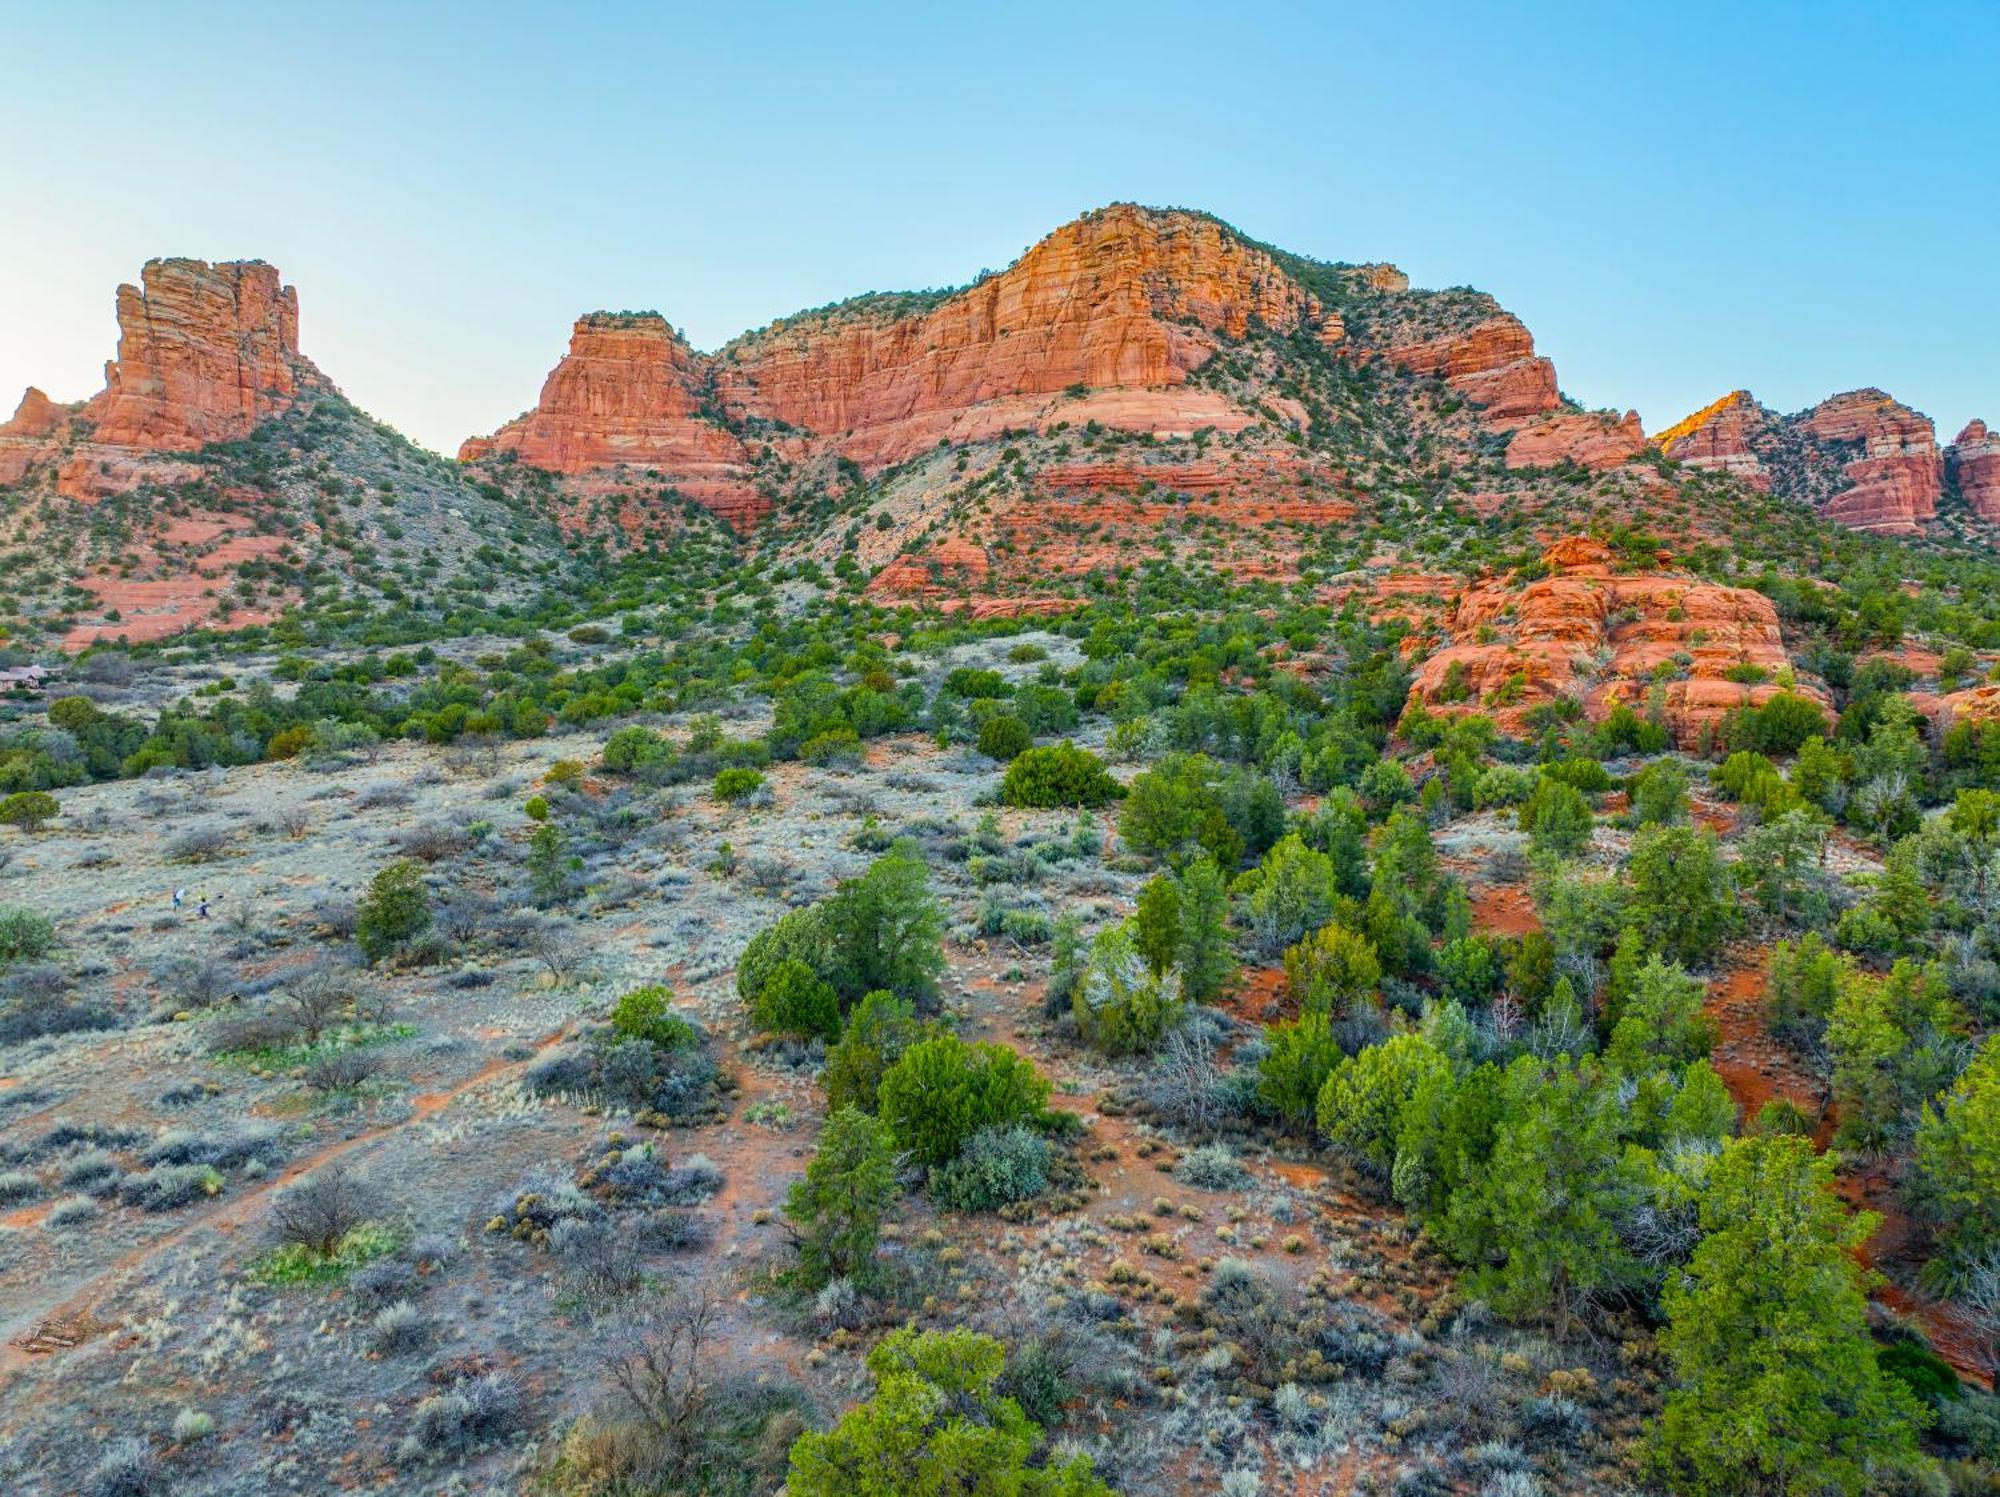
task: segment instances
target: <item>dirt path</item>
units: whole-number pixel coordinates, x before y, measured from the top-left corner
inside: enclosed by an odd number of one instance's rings
[[[494,1059],[452,1088],[414,1096],[410,1116],[353,1135],[288,1164],[282,1171],[240,1193],[220,1199],[212,1209],[120,1257],[52,1308],[22,1311],[3,1329],[9,1338],[0,1347],[0,1392],[37,1356],[69,1348],[113,1326],[116,1320],[99,1320],[97,1311],[123,1278],[206,1229],[228,1233],[247,1223],[275,1191],[316,1169],[380,1143],[490,1082],[520,1073],[567,1034],[567,1025],[536,1040],[533,1054],[521,1060]]]

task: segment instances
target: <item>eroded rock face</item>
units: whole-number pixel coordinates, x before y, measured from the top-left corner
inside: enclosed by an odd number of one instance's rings
[[[1745,390],[1737,390],[1657,434],[1653,440],[1666,455],[1694,467],[1724,472],[1768,492],[1771,477],[1755,447],[1766,435],[1769,416]]]
[[[17,482],[34,466],[61,458],[57,487],[73,497],[92,498],[129,488],[142,481],[186,476],[185,464],[152,464],[149,454],[185,452],[247,436],[259,423],[289,408],[303,389],[326,384],[298,350],[298,298],[274,268],[260,261],[213,263],[176,258],[147,261],[139,285],[118,288],[119,356],[105,365],[106,388],[77,410],[55,405],[32,389],[13,420],[0,430],[0,482]]]
[[[1509,469],[1549,467],[1569,460],[1593,471],[1615,467],[1641,454],[1647,446],[1637,411],[1627,411],[1621,419],[1597,413],[1567,413],[1544,415],[1515,430],[1506,450],[1505,461]]]
[[[1873,388],[1835,396],[1805,414],[1801,429],[1819,440],[1860,449],[1844,470],[1850,486],[1833,497],[1822,509],[1828,517],[1857,530],[1910,534],[1935,516],[1944,476],[1943,458],[1931,419]]]
[[[1933,715],[1944,727],[1960,720],[1982,723],[2000,718],[2000,685],[1984,684],[1939,696],[1932,704]]]
[[[260,421],[287,408],[296,397],[304,370],[298,347],[298,304],[295,289],[282,285],[277,269],[257,260],[211,265],[198,260],[168,259],[147,262],[140,286],[122,285],[116,294],[120,339],[117,359],[106,365],[106,390],[86,404],[82,417],[94,424],[93,440],[101,445],[181,452],[247,435]]]
[[[1254,323],[1286,331],[1323,318],[1321,307],[1263,252],[1246,246],[1207,217],[1118,205],[1086,216],[1050,234],[1012,266],[918,314],[885,316],[869,307],[785,321],[733,343],[717,357],[723,399],[733,412],[787,422],[835,438],[844,454],[870,467],[901,461],[946,435],[976,441],[1010,426],[1031,424],[1044,403],[1066,391],[1149,390],[1146,401],[1100,412],[1066,401],[1061,419],[1107,419],[1156,431],[1193,430],[1216,421],[1215,397],[1188,402],[1175,391],[1214,353],[1220,337],[1241,338]]]
[[[1521,418],[1556,410],[1560,400],[1553,362],[1536,354],[1531,332],[1512,314],[1500,313],[1465,331],[1382,350],[1392,362],[1419,374],[1439,374],[1455,389],[1483,406],[1488,420],[1509,425]]]
[[[0,485],[18,483],[32,464],[47,457],[50,440],[64,428],[73,414],[73,408],[57,404],[36,387],[28,387],[11,419],[0,425]]]
[[[1695,466],[1726,471],[1764,490],[1811,504],[1828,518],[1854,529],[1882,533],[1913,534],[1934,517],[1944,481],[1944,457],[1930,419],[1875,388],[1842,393],[1804,412],[1785,417],[1758,405],[1747,391],[1737,391],[1657,434],[1654,440],[1666,455]]]
[[[458,453],[463,462],[506,452],[536,467],[571,476],[627,468],[636,479],[653,470],[686,495],[735,523],[753,522],[765,507],[750,482],[750,458],[737,435],[706,406],[710,367],[660,315],[596,313],[575,322],[568,353],[546,379],[537,406],[488,437],[467,440]]]
[[[1482,581],[1462,591],[1449,617],[1450,643],[1422,662],[1413,681],[1412,701],[1441,712],[1484,712],[1511,733],[1524,734],[1533,708],[1567,696],[1597,720],[1621,702],[1646,711],[1658,667],[1669,666],[1657,703],[1677,741],[1690,747],[1734,708],[1760,703],[1783,689],[1774,678],[1790,666],[1772,601],[1757,592],[1708,584],[1663,571],[1617,574],[1610,550],[1586,538],[1569,538],[1543,555],[1550,574],[1523,586],[1509,577]],[[1792,688],[1827,705],[1818,688],[1802,684]],[[1766,679],[1740,682],[1728,677],[1753,673],[1744,667],[1764,671]]]
[[[793,458],[837,453],[872,470],[908,460],[943,443],[970,443],[1059,421],[1185,437],[1203,428],[1236,433],[1260,419],[1223,394],[1186,383],[1222,342],[1260,326],[1340,338],[1340,323],[1268,256],[1202,215],[1116,205],[1057,229],[1003,273],[946,296],[870,297],[778,322],[707,357],[689,349],[659,317],[583,319],[534,410],[459,451],[467,462],[502,453],[574,477],[644,470],[736,522],[757,518],[765,507],[749,481],[753,461],[737,431],[745,421],[780,422],[795,433]]]
[[[1991,433],[1984,421],[1975,419],[1963,428],[1947,452],[1948,471],[1952,482],[1969,507],[1983,519],[2000,523],[2000,434]]]

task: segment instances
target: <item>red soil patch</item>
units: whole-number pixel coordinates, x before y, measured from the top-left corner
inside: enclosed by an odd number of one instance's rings
[[[1541,930],[1539,919],[1526,888],[1520,885],[1481,885],[1472,890],[1472,912],[1476,928],[1504,936],[1516,938]]]
[[[1698,801],[1691,804],[1691,816],[1698,826],[1712,830],[1719,836],[1726,836],[1734,829],[1736,822],[1736,813],[1734,809],[1707,804]]]
[[[1234,991],[1222,997],[1213,1006],[1248,1024],[1260,1025],[1274,1021],[1292,1009],[1284,971],[1279,967],[1261,967],[1244,970]]]
[[[1754,965],[1739,966],[1712,983],[1704,1010],[1716,1027],[1716,1040],[1710,1062],[1737,1102],[1747,1125],[1767,1102],[1784,1097],[1816,1120],[1815,1145],[1823,1150],[1830,1139],[1834,1121],[1823,1084],[1769,1033],[1766,1012],[1765,951],[1751,953]]]

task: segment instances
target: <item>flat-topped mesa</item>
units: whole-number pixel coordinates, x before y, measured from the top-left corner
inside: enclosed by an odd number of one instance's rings
[[[290,408],[303,390],[332,388],[298,350],[298,298],[273,267],[260,261],[210,263],[181,257],[147,261],[138,286],[122,285],[117,292],[118,357],[105,365],[105,388],[80,407],[62,407],[31,389],[13,419],[0,428],[0,483],[18,482],[32,468],[62,458],[57,487],[73,497],[90,498],[120,491],[150,479],[186,476],[184,465],[151,461],[151,454],[186,452],[245,437],[260,423]]]
[[[1327,323],[1327,312],[1267,254],[1203,215],[1120,204],[1086,215],[1046,236],[1010,268],[916,311],[889,297],[788,318],[733,342],[718,354],[720,390],[732,413],[778,420],[834,438],[844,454],[868,466],[891,465],[947,440],[978,441],[1010,428],[1034,426],[1056,404],[1061,419],[1171,434],[1210,426],[1238,431],[1256,419],[1216,392],[1187,388],[1188,375],[1210,359],[1223,338],[1240,338],[1257,325],[1284,331]]]
[[[2000,522],[2000,433],[1990,432],[1984,420],[1975,419],[1964,427],[1946,453],[1948,475],[1959,495],[1975,514],[1987,521]]]
[[[1736,391],[1657,434],[1654,440],[1665,455],[1693,466],[1724,471],[1763,490],[1811,504],[1829,519],[1857,530],[1910,535],[1935,516],[1945,477],[1945,460],[1930,419],[1879,390],[1870,388],[1839,394],[1803,412],[1784,417],[1757,404],[1747,391]]]

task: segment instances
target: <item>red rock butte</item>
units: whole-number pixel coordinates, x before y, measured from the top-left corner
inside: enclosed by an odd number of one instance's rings
[[[1911,535],[1936,516],[1946,477],[1946,461],[1931,419],[1875,388],[1840,393],[1805,411],[1784,417],[1759,405],[1747,391],[1737,390],[1655,435],[1654,442],[1668,456],[1692,466],[1726,473],[1762,490],[1810,503],[1828,518],[1856,530]]]
[[[600,473],[621,468],[659,472],[689,497],[733,521],[754,521],[768,506],[750,486],[751,457],[731,428],[703,408],[713,369],[658,313],[590,313],[575,322],[567,354],[545,380],[537,406],[488,437],[467,440],[458,453],[463,462],[504,454],[539,468],[570,475]]]
[[[1984,421],[1975,419],[1966,425],[1946,452],[1947,470],[1951,482],[1968,507],[1983,520],[2000,523],[2000,434],[1991,433]]]
[[[146,454],[192,452],[212,443],[241,439],[263,421],[289,408],[303,389],[325,383],[298,351],[298,298],[273,267],[260,261],[219,263],[171,257],[147,262],[139,286],[123,285],[117,291],[118,357],[105,366],[105,389],[78,407],[60,406],[32,387],[0,433],[0,483],[19,482],[32,467],[61,461],[57,487],[73,497],[94,498],[152,478],[182,477],[182,468],[147,462]]]
[[[1458,391],[1483,405],[1488,420],[1525,417],[1556,410],[1561,404],[1553,362],[1536,354],[1533,338],[1528,329],[1511,314],[1499,313],[1468,330],[1420,342],[1390,347],[1384,351],[1391,362],[1415,372],[1440,375]]]

